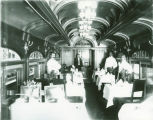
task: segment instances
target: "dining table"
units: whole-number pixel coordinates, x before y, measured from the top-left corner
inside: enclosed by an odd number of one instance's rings
[[[79,72],[74,72],[73,74],[72,81],[70,80],[67,81],[66,86],[66,96],[69,97],[81,97],[81,98],[84,104],[86,100],[85,90],[84,85],[84,81],[82,72],[78,71]]]
[[[13,104],[10,105],[10,110],[11,120],[84,120],[82,119],[90,120],[88,113],[85,106],[85,91],[83,82],[80,82],[80,80],[75,80],[75,82],[68,83],[70,82],[70,81],[66,84],[67,96],[68,97],[64,97],[61,98],[55,102],[45,102],[39,99],[38,95],[39,95],[41,99],[43,95],[44,96],[48,94],[45,94],[45,89],[40,91],[39,85],[41,84],[37,84],[38,86],[33,85],[29,86],[22,86],[21,89],[22,93],[20,93],[21,97],[17,99],[16,100]],[[56,87],[58,88],[58,85],[49,84],[51,85],[46,87]],[[67,98],[69,97],[74,98],[75,98],[76,101],[71,101]],[[78,101],[81,96],[83,99],[83,101]],[[59,94],[58,89],[55,90],[56,93]],[[80,78],[80,74],[79,73],[78,78]],[[39,89],[36,89],[34,91],[34,88],[39,88]]]
[[[102,84],[112,84],[110,85],[115,84],[115,75],[108,73],[107,74],[103,74],[103,75],[97,77],[96,85],[98,86],[98,89],[100,92]]]
[[[87,112],[86,109],[85,105],[81,103],[71,103],[66,100],[61,101],[61,102],[56,103],[52,103],[34,102],[30,102],[26,103],[20,98],[18,99],[17,99],[15,103],[11,104],[9,108],[10,110],[10,114],[11,120],[81,120],[85,119],[86,120],[90,120]]]
[[[107,103],[106,108],[107,108],[114,105],[113,100],[115,97],[120,97],[118,98],[127,97],[131,97],[133,85],[133,83],[123,82],[121,81],[123,80],[119,80],[116,84],[106,84],[104,87],[103,94],[103,98],[107,100]],[[137,97],[141,97],[142,95],[142,91],[138,91],[140,92],[135,92],[134,96]]]
[[[118,113],[118,116],[119,120],[153,120],[153,105],[152,103],[153,99],[153,95],[151,96],[150,96],[143,101],[144,102],[138,103],[127,103],[122,106]]]

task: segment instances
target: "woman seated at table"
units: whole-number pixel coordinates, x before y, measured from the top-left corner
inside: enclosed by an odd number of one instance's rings
[[[122,80],[124,83],[126,81],[131,82],[131,78],[132,68],[130,64],[126,61],[126,56],[124,55],[121,56],[121,61],[118,65],[119,68],[118,73],[117,81],[120,80]]]

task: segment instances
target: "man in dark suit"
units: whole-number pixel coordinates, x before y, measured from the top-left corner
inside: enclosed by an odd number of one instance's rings
[[[80,58],[80,54],[76,54],[76,58],[74,60],[74,65],[76,69],[77,67],[78,71],[81,71],[81,68],[83,65],[82,59]]]

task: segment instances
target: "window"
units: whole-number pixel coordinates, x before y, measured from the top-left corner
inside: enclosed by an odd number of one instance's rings
[[[6,48],[0,48],[0,53],[2,53],[0,57],[1,58],[3,58],[0,60],[5,61],[10,61],[17,60],[21,60],[20,56],[14,51],[10,49]]]
[[[42,53],[39,52],[39,51],[35,51],[31,53],[29,59],[42,59],[43,57]]]

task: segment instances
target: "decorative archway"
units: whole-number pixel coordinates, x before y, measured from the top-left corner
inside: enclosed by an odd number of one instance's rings
[[[90,47],[97,47],[98,45],[96,40],[95,39],[83,38],[83,39],[78,37],[74,37],[76,38],[71,39],[70,44],[71,47],[77,47],[74,45],[79,44],[79,42],[83,44],[90,44]],[[82,45],[81,47],[86,47]],[[88,45],[88,47],[89,47],[89,46]]]
[[[92,43],[90,41],[86,40],[81,40],[77,41],[74,45],[76,47],[93,47]]]
[[[42,59],[43,57],[42,53],[39,52],[39,51],[35,51],[30,54],[29,59]]]

